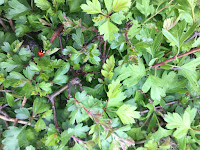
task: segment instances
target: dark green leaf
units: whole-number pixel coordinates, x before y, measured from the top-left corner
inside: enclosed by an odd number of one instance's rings
[[[50,104],[47,104],[45,100],[42,98],[37,98],[34,100],[33,107],[33,114],[37,114],[42,113],[46,111],[50,108],[49,105]]]
[[[9,105],[10,106],[12,107],[14,104],[14,97],[10,94],[6,92],[6,98]]]

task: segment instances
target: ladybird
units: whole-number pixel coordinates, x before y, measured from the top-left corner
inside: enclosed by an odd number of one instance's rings
[[[41,49],[40,49],[37,54],[38,54],[39,57],[42,57],[45,53],[45,51]]]

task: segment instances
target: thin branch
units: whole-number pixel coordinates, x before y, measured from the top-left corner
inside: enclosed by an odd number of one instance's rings
[[[109,47],[106,55],[106,58],[107,60],[111,47]]]
[[[12,90],[0,90],[0,92],[12,92]]]
[[[8,19],[10,25],[13,31],[14,33],[15,31],[15,29],[12,19]]]
[[[76,77],[77,78],[75,78],[71,80],[70,81],[70,82],[54,93],[50,95],[47,95],[47,96],[49,99],[52,105],[53,112],[54,118],[54,123],[57,130],[60,131],[61,129],[58,124],[56,112],[55,103],[55,98],[59,95],[64,91],[69,88],[73,85],[79,84],[80,83],[80,79]]]
[[[0,17],[0,23],[6,31],[7,32],[9,32],[9,30],[4,23]]]
[[[0,119],[11,122],[15,122],[15,118],[9,118],[9,119],[2,115],[0,115]],[[18,120],[19,121],[16,123],[25,124],[31,125],[31,123],[26,121]]]
[[[200,48],[196,48],[188,52],[181,54],[177,56],[175,56],[162,62],[152,66],[149,68],[151,69],[165,64],[176,59],[177,58],[183,57],[190,54],[200,51]]]
[[[10,105],[8,104],[6,104],[1,107],[4,108]],[[18,98],[13,101],[15,102],[19,100],[21,99],[19,98]]]
[[[105,52],[106,54],[106,49],[107,41],[104,41],[104,45],[102,57],[103,61],[103,65],[105,63],[106,59]]]
[[[173,0],[171,0],[168,4],[168,5],[167,5],[162,8],[157,12],[147,19],[144,23],[144,24],[150,20],[151,19],[158,14],[163,10],[168,7],[169,7],[169,4],[173,2]]]
[[[199,35],[200,35],[200,32],[196,31],[195,31],[193,35],[184,42],[186,43],[194,38]]]
[[[93,37],[89,42],[84,45],[84,47],[86,47],[90,44],[95,42],[97,39],[97,35]]]
[[[55,31],[52,36],[50,40],[50,43],[54,43],[52,42],[54,41],[57,36],[58,38],[58,36],[63,29],[63,25],[61,25],[61,26],[55,29]]]

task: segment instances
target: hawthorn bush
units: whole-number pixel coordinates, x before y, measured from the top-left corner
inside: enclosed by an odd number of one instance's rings
[[[40,149],[45,150],[80,150],[88,149],[117,150],[121,149],[156,150],[178,149],[183,150],[198,150],[200,145],[200,110],[200,74],[199,70],[200,60],[200,28],[200,0],[194,0],[85,0],[0,0],[0,94],[0,133],[1,149],[8,150],[17,150],[21,149],[32,150]]]

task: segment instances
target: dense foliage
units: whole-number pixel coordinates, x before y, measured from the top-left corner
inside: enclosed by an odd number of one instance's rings
[[[200,60],[200,28],[200,0],[194,0],[84,0],[0,0],[0,114],[0,135],[1,149],[8,150],[17,150],[21,149],[32,150],[38,149],[47,150],[66,150],[71,149],[75,150],[90,149],[117,150],[121,149],[156,150],[178,149],[182,150],[189,149],[194,150],[199,149],[200,143],[200,96],[200,74],[199,70]]]

